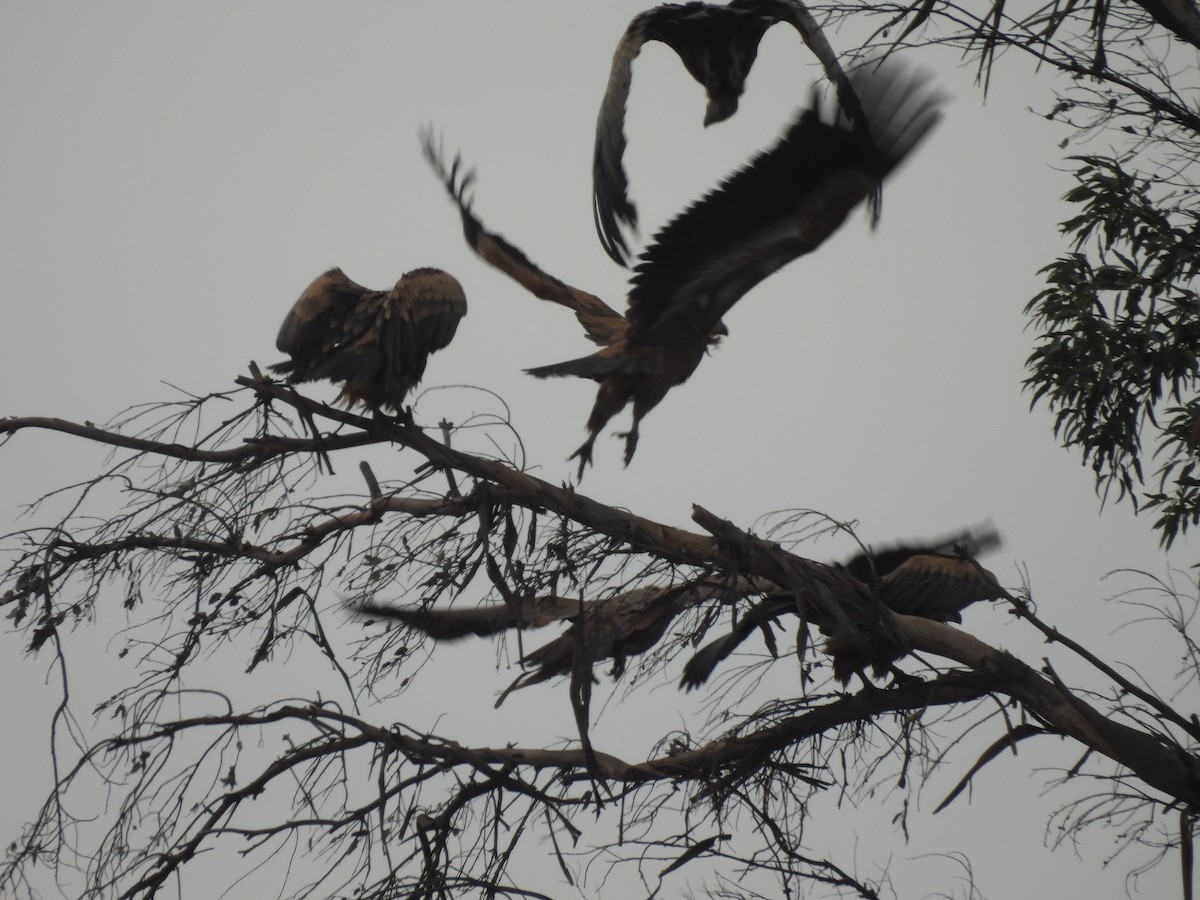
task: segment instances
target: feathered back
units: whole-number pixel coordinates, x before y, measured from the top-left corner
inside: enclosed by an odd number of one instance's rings
[[[292,358],[271,368],[295,383],[326,379],[342,385],[340,400],[377,409],[389,408],[401,413],[406,395],[423,377],[429,355],[449,345],[466,310],[466,299],[459,282],[447,273],[434,268],[419,268],[406,273],[389,292],[369,290],[348,279],[340,269],[331,269],[312,282],[289,312],[277,336],[277,348]]]

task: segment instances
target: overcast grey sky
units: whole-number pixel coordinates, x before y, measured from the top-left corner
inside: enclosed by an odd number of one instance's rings
[[[306,283],[333,264],[361,283],[383,288],[414,266],[442,266],[464,283],[471,309],[452,347],[432,359],[425,385],[476,384],[503,395],[538,473],[555,483],[569,478],[595,388],[583,381],[534,382],[520,369],[589,352],[570,313],[536,300],[475,258],[464,245],[456,214],[418,151],[417,129],[429,123],[478,170],[476,213],[551,272],[622,307],[626,279],[595,240],[590,209],[590,164],[595,116],[614,44],[641,2],[409,2],[347,6],[304,2],[173,4],[0,4],[0,275],[6,300],[0,339],[0,412],[103,421],[131,404],[226,389],[251,361],[274,362],[277,324]],[[1101,511],[1087,470],[1055,444],[1045,411],[1030,412],[1020,385],[1031,342],[1020,310],[1039,287],[1036,270],[1060,252],[1055,223],[1065,216],[1064,129],[1025,108],[1048,109],[1049,89],[1022,64],[1001,67],[986,105],[953,55],[917,55],[955,97],[940,128],[887,185],[878,232],[858,213],[832,241],[757,287],[726,319],[731,336],[645,420],[634,465],[621,469],[619,440],[603,435],[582,490],[607,502],[685,527],[693,501],[748,527],[770,510],[808,507],[857,522],[868,543],[932,535],[991,519],[1006,542],[986,563],[1009,585],[1027,569],[1041,613],[1151,677],[1173,673],[1178,653],[1152,643],[1145,625],[1114,631],[1135,613],[1102,601],[1134,582],[1101,580],[1118,566],[1167,573],[1148,526],[1122,505]],[[628,167],[646,235],[778,133],[820,72],[794,32],[780,25],[767,35],[738,117],[704,131],[702,92],[663,45],[648,45],[637,65],[628,121]],[[965,850],[988,896],[1119,896],[1132,855],[1103,868],[1112,834],[1051,854],[1042,848],[1046,814],[1032,752],[985,771],[973,794],[888,851],[904,891],[949,890],[923,853]],[[46,659],[15,661],[19,641],[7,639],[1,697],[22,762],[7,754],[0,835],[11,836],[48,789]],[[101,457],[58,435],[23,433],[0,452],[4,516],[50,487],[86,478]],[[564,688],[536,687],[493,714],[491,700],[514,673],[494,670],[495,652],[482,641],[454,658],[483,657],[484,677],[462,688],[481,692],[472,726],[523,743],[521,724],[551,702],[568,711]],[[972,610],[967,624],[984,640],[1024,652],[1035,665],[1044,652],[998,610]],[[434,391],[417,408],[427,421],[497,407],[484,395]],[[663,714],[699,705],[662,687],[634,720],[650,732]],[[1178,887],[1172,862],[1138,884],[1144,894]],[[878,852],[845,834],[830,846],[867,864]],[[630,730],[620,707],[605,709],[597,734]],[[811,547],[814,558],[839,558],[848,546],[831,540]],[[1076,748],[1045,748],[1047,765],[1071,765]],[[854,46],[854,34],[830,33],[835,49]],[[890,834],[886,804],[875,827]]]

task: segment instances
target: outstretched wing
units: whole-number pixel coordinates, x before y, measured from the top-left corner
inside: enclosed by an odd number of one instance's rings
[[[731,0],[730,7],[743,7],[757,11],[761,15],[772,15],[777,21],[786,21],[796,29],[804,43],[821,64],[828,79],[835,87],[839,104],[857,128],[868,129],[868,122],[852,84],[820,27],[804,3],[799,0]]]
[[[752,287],[792,260],[817,248],[834,232],[857,205],[876,194],[883,179],[903,160],[938,120],[941,95],[930,87],[928,76],[916,70],[888,62],[857,68],[849,77],[870,125],[868,132],[853,126],[846,115],[839,111],[825,122],[815,101],[810,108],[802,110],[781,140],[669,223],[657,235],[636,268],[629,299],[630,339],[650,343],[674,343],[708,337],[728,310]]]
[[[342,398],[352,403],[361,403],[374,408],[390,407],[400,412],[406,395],[422,378],[430,355],[449,344],[466,309],[465,295],[456,279],[441,270],[424,268],[405,273],[390,292],[365,291],[356,302],[332,309],[326,344],[321,357],[292,375],[293,380],[327,379],[342,384]]]
[[[421,268],[405,273],[387,297],[389,307],[382,337],[388,368],[412,385],[422,379],[429,355],[446,347],[451,341],[467,309],[465,294],[458,280],[442,270],[431,268]]]
[[[360,616],[398,621],[437,640],[454,641],[471,635],[489,636],[513,629],[532,629],[579,615],[580,600],[550,595],[524,600],[517,609],[505,603],[494,603],[472,608],[430,608],[423,605],[392,606],[372,603],[353,607]]]
[[[312,374],[312,370],[340,346],[361,336],[354,331],[353,312],[366,297],[375,293],[351,280],[338,268],[333,268],[319,276],[307,287],[286,316],[277,337],[276,344],[278,350],[291,356],[290,360],[271,366],[272,371],[289,375],[291,381],[305,381],[324,376]]]
[[[515,280],[538,298],[554,302],[572,309],[590,339],[599,345],[609,345],[625,336],[628,324],[622,315],[596,296],[568,285],[542,270],[519,249],[508,242],[502,236],[487,231],[473,213],[467,193],[475,179],[474,171],[464,171],[459,155],[448,167],[439,146],[435,146],[431,132],[423,131],[421,141],[425,156],[458,208],[462,221],[465,239],[473,251],[483,260]]]
[[[726,7],[704,3],[667,4],[640,14],[633,19],[617,45],[597,122],[593,167],[593,212],[598,235],[605,252],[618,263],[626,266],[630,253],[623,230],[637,231],[637,209],[628,196],[628,178],[622,162],[625,150],[624,117],[632,79],[632,65],[646,41],[657,40],[670,45],[693,78],[705,88],[708,99],[704,121],[705,126],[728,119],[735,113],[765,30],[780,20],[790,22],[819,61],[831,82],[837,86],[838,100],[861,129],[866,129],[866,120],[857,97],[832,48],[802,0],[731,0]]]
[[[866,585],[886,576],[914,556],[927,555],[959,556],[963,555],[976,556],[999,548],[1003,544],[1000,536],[991,523],[974,528],[967,528],[951,534],[919,543],[895,544],[878,549],[872,548],[857,554],[841,565],[853,576]]]
[[[971,558],[929,554],[913,556],[879,581],[880,601],[894,612],[941,621],[961,621],[961,610],[975,602],[1002,598],[1008,596],[993,574]]]
[[[708,100],[704,125],[724,120],[735,112],[763,33],[778,18],[773,9],[761,13],[758,7],[773,7],[773,3],[744,2],[721,6],[693,1],[682,5],[666,4],[640,14],[632,20],[617,45],[597,121],[593,163],[593,213],[598,236],[606,253],[616,262],[626,266],[630,252],[622,229],[637,230],[637,209],[628,196],[628,178],[622,163],[627,141],[624,132],[625,111],[632,80],[632,65],[645,42],[658,40],[671,46],[688,71],[706,89]]]
[[[773,655],[776,651],[771,625],[782,615],[789,613],[795,614],[801,609],[794,596],[780,595],[768,595],[748,610],[737,622],[728,634],[708,643],[697,651],[686,663],[680,685],[688,690],[699,687],[707,681],[718,664],[730,656],[755,630],[761,630]]]
[[[881,602],[895,612],[943,621],[960,621],[959,612],[972,602],[1008,596],[994,576],[966,554],[982,553],[1000,547],[1000,536],[992,526],[986,525],[927,541],[893,545],[878,551],[860,553],[841,565],[849,574],[865,584],[877,584]],[[730,632],[699,649],[686,664],[680,685],[690,690],[704,684],[718,665],[731,655],[755,630],[762,629],[764,636],[771,636],[770,623],[785,614],[805,614],[805,606],[789,595],[769,594],[744,613]],[[863,645],[855,640],[833,640],[828,648],[833,655],[844,654],[846,658],[835,666],[843,675],[871,662],[871,653],[863,654]],[[892,650],[885,641],[866,641],[866,649],[877,651],[885,669],[887,656]]]

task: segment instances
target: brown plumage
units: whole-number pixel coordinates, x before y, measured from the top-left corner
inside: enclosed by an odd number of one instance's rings
[[[637,231],[637,211],[628,197],[628,179],[622,162],[626,144],[624,121],[627,101],[632,82],[632,65],[645,43],[656,40],[671,47],[693,78],[704,87],[708,99],[704,120],[705,126],[725,120],[735,113],[764,32],[779,21],[791,24],[824,67],[827,76],[838,88],[840,101],[856,120],[864,125],[858,101],[832,49],[812,15],[800,0],[733,0],[725,6],[699,2],[662,5],[634,16],[616,47],[597,122],[593,166],[593,208],[597,233],[607,254],[619,264],[627,264],[629,252],[622,226]]]
[[[481,259],[506,274],[535,296],[572,309],[583,328],[588,339],[601,346],[610,346],[624,341],[630,324],[627,319],[597,296],[569,285],[543,271],[522,252],[499,235],[487,231],[473,212],[468,194],[475,180],[475,171],[464,171],[459,156],[447,167],[444,155],[429,131],[422,131],[421,138],[424,155],[458,207],[467,243]]]
[[[353,608],[359,615],[369,618],[379,618],[398,621],[437,640],[453,641],[472,636],[490,636],[512,629],[528,629],[539,628],[551,623],[572,618],[580,613],[580,600],[549,595],[525,600],[518,605],[495,603],[475,607],[431,608],[423,605],[397,606],[368,603]]]
[[[868,586],[874,585],[880,603],[893,612],[921,617],[940,622],[961,622],[961,610],[977,601],[998,599],[1008,596],[992,573],[978,565],[973,556],[1000,547],[1000,537],[992,528],[969,530],[924,544],[900,545],[870,553],[860,553],[844,564],[845,571]],[[826,623],[815,621],[809,605],[793,596],[770,594],[741,616],[730,633],[705,645],[686,663],[681,685],[691,690],[705,683],[716,667],[756,630],[761,630],[773,651],[774,643],[772,624],[785,614],[802,615],[828,630]],[[834,674],[844,683],[855,673],[871,665],[879,676],[888,670],[899,653],[894,645],[879,635],[834,635],[825,648],[833,660]]]
[[[753,590],[753,584],[739,578],[732,584],[705,581],[686,583],[670,587],[642,587],[591,602],[550,595],[524,600],[518,605],[494,603],[471,608],[431,608],[418,604],[403,606],[368,604],[354,608],[360,616],[398,621],[437,640],[453,641],[472,635],[487,636],[513,629],[534,629],[560,620],[572,623],[560,636],[525,655],[520,662],[527,670],[504,691],[496,705],[500,705],[511,691],[563,675],[585,673],[590,684],[592,664],[612,658],[614,678],[623,672],[626,658],[644,653],[657,644],[677,614],[687,608],[720,595],[733,594],[739,596]]]
[[[595,776],[600,770],[588,736],[594,663],[612,658],[614,678],[623,672],[626,658],[647,651],[660,640],[674,617],[683,609],[724,589],[720,586],[694,582],[672,588],[644,587],[592,602],[549,596],[514,604],[504,603],[463,610],[437,610],[418,606],[396,607],[365,605],[356,610],[363,615],[398,620],[413,628],[439,640],[453,640],[472,634],[487,635],[513,628],[521,629],[541,626],[555,620],[568,620],[573,623],[562,635],[524,656],[520,662],[528,670],[513,681],[495,701],[498,708],[512,691],[564,675],[570,675],[570,700],[588,770]]]
[[[627,658],[645,653],[658,643],[677,614],[698,600],[697,588],[639,588],[591,603],[579,603],[570,628],[555,639],[525,655],[520,662],[529,670],[513,681],[497,700],[498,707],[511,692],[561,675],[574,674],[575,690],[587,698],[592,678],[592,667],[596,662],[613,659],[612,677],[623,675]],[[712,596],[711,589],[698,596]]]
[[[776,146],[760,155],[665,226],[643,254],[634,274],[624,318],[595,296],[569,286],[538,269],[523,253],[500,237],[485,231],[464,197],[474,175],[460,176],[458,159],[448,170],[427,134],[425,152],[458,205],[468,243],[486,261],[510,275],[537,296],[573,308],[588,336],[602,348],[591,356],[527,370],[538,377],[573,375],[598,381],[599,390],[586,426],[590,436],[572,456],[580,459],[580,475],[591,460],[594,442],[605,424],[628,404],[633,404],[632,426],[626,435],[625,462],[629,463],[637,447],[640,420],[675,386],[687,381],[708,350],[726,330],[721,318],[754,286],[790,261],[819,247],[862,201],[876,198],[882,181],[936,123],[941,96],[929,89],[927,77],[896,64],[858,68],[850,77],[870,127],[857,130],[842,113],[824,122],[816,105],[802,111]]]
[[[426,156],[458,206],[467,243],[484,261],[510,276],[537,297],[572,309],[590,341],[602,347],[595,355],[567,363],[528,370],[533,375],[572,374],[600,381],[598,399],[589,422],[590,438],[572,455],[579,458],[579,476],[591,460],[592,446],[601,426],[632,399],[635,403],[635,417],[639,419],[663,398],[670,387],[685,381],[698,364],[708,346],[717,342],[726,329],[719,322],[697,347],[639,343],[630,339],[630,320],[595,295],[572,286],[541,270],[519,249],[499,235],[486,230],[473,212],[467,194],[474,180],[474,172],[464,172],[458,156],[449,167],[428,132],[422,138]],[[627,441],[626,464],[631,458],[637,441],[635,420],[634,435]]]
[[[277,348],[292,358],[270,368],[294,383],[327,379],[342,384],[338,400],[379,411],[388,409],[403,415],[405,397],[423,376],[429,355],[449,345],[467,308],[464,294],[457,280],[439,269],[421,268],[405,273],[390,291],[370,290],[352,281],[337,267],[314,279],[286,316],[277,338]]]

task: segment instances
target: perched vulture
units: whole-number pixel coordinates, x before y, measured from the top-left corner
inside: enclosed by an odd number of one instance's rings
[[[498,706],[511,691],[585,669],[590,680],[592,664],[613,658],[613,676],[621,675],[627,658],[646,652],[657,644],[676,615],[688,607],[727,593],[743,594],[752,588],[741,579],[733,585],[703,581],[667,587],[643,587],[592,602],[547,595],[523,601],[516,609],[503,602],[472,608],[437,609],[420,605],[398,606],[367,604],[354,608],[360,616],[396,620],[437,640],[453,641],[472,635],[487,636],[511,629],[533,629],[558,621],[569,621],[572,626],[555,639],[522,657],[521,664],[528,669],[501,694]]]
[[[845,114],[834,113],[831,121],[824,121],[816,104],[801,111],[781,140],[665,226],[644,252],[632,278],[626,316],[622,316],[597,297],[567,285],[541,271],[505,239],[485,231],[464,197],[474,173],[459,178],[459,160],[448,170],[428,134],[424,140],[426,154],[459,207],[468,243],[484,260],[508,274],[537,296],[574,309],[589,338],[602,348],[591,356],[527,370],[538,377],[574,375],[599,382],[597,397],[587,423],[588,438],[575,453],[582,474],[601,428],[632,401],[632,426],[626,437],[625,461],[628,465],[636,449],[640,420],[696,369],[709,347],[727,332],[721,318],[745,293],[788,262],[817,248],[861,201],[877,199],[882,181],[936,123],[941,98],[921,73],[888,62],[857,68],[849,77],[870,127],[866,130],[853,128]]]
[[[629,254],[621,226],[636,230],[638,212],[628,197],[628,180],[622,163],[626,144],[623,121],[632,80],[632,66],[644,43],[657,40],[671,47],[693,78],[704,87],[708,99],[704,120],[705,126],[725,120],[735,113],[765,30],[780,21],[791,23],[823,66],[830,81],[837,85],[840,102],[862,124],[862,116],[858,101],[828,41],[801,0],[733,0],[724,6],[705,3],[665,4],[637,15],[629,24],[614,52],[608,83],[598,116],[593,164],[593,207],[597,233],[608,256],[626,266]]]
[[[591,602],[550,596],[516,604],[515,609],[506,603],[465,610],[367,605],[357,608],[360,614],[397,620],[438,640],[454,640],[471,634],[490,635],[511,628],[533,628],[558,620],[571,620],[571,627],[549,643],[525,655],[519,662],[529,669],[512,682],[495,702],[498,708],[512,691],[564,675],[570,675],[570,701],[589,772],[597,776],[600,768],[589,739],[589,715],[594,663],[612,657],[614,678],[623,672],[627,657],[646,652],[660,640],[674,617],[687,606],[713,595],[720,587],[697,582],[671,588],[645,587]]]
[[[941,622],[961,622],[961,610],[977,601],[997,599],[1008,596],[993,574],[976,563],[974,556],[1000,546],[1000,536],[991,528],[977,532],[967,531],[922,545],[902,545],[871,553],[860,553],[843,565],[849,574],[870,587],[873,583],[879,602],[893,612],[921,617]],[[681,684],[690,690],[704,684],[717,666],[756,630],[760,629],[774,653],[773,623],[783,614],[812,614],[799,600],[790,595],[768,595],[744,614],[730,633],[700,648],[686,664]],[[853,673],[873,664],[879,675],[888,670],[895,657],[893,649],[878,641],[856,642],[854,638],[833,637],[825,649],[833,657],[835,674],[844,684]]]
[[[343,385],[338,400],[380,411],[388,409],[403,415],[405,395],[422,380],[429,355],[449,345],[466,310],[466,300],[459,282],[441,269],[421,268],[405,273],[390,291],[372,291],[350,280],[340,269],[334,267],[313,281],[298,299],[283,322],[277,338],[277,348],[292,358],[270,368],[294,383],[326,379]]]

